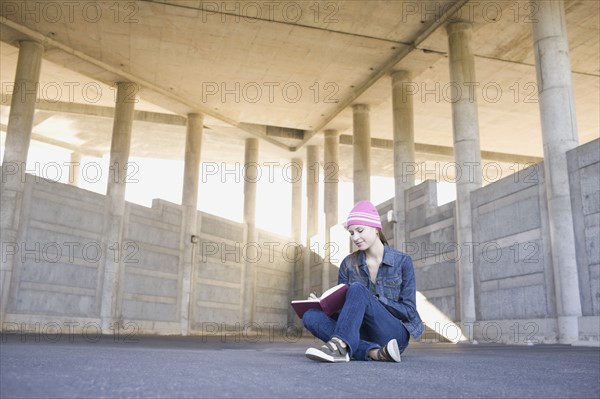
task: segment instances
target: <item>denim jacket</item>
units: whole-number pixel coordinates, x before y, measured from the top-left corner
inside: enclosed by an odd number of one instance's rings
[[[404,253],[385,245],[383,258],[377,274],[375,287],[378,300],[387,308],[390,313],[400,320],[414,338],[420,337],[423,332],[424,327],[416,308],[416,284],[412,259]],[[347,256],[341,263],[338,276],[338,283],[349,284],[357,281],[369,288],[369,274],[364,251],[359,251]],[[356,266],[358,261],[358,272]]]

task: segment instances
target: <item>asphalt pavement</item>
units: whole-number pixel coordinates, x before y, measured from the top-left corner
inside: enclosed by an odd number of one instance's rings
[[[317,363],[304,357],[306,347],[320,345],[314,338],[299,339],[234,337],[110,337],[18,335],[3,335],[0,347],[0,398],[596,398],[600,398],[600,348],[559,345],[512,346],[500,345],[479,345],[413,342],[403,354],[401,363],[364,362],[357,361],[341,364]]]

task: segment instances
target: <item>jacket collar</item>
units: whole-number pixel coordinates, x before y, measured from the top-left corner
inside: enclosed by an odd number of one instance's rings
[[[384,265],[389,266],[393,266],[394,264],[395,257],[394,250],[393,252],[389,246],[390,245],[384,244],[384,252],[381,264]],[[366,268],[366,255],[365,251],[361,250],[359,250],[359,263],[362,267]]]

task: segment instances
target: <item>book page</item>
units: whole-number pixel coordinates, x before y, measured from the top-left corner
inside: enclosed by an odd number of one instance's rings
[[[294,300],[290,302],[292,303],[318,303],[321,301],[318,299],[306,299],[304,300]]]
[[[330,288],[323,293],[320,298],[325,298],[338,290],[343,286],[346,284],[342,283]]]

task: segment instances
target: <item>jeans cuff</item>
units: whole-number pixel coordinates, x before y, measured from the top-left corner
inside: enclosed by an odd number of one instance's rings
[[[371,361],[374,360],[370,358],[369,353],[372,349],[378,349],[381,347],[377,345],[374,345],[374,346],[367,348],[366,352],[365,353],[365,357],[367,358],[363,359],[367,361]]]
[[[331,338],[336,338],[342,341],[346,344],[346,346],[348,353],[349,357],[352,358],[354,351],[353,351],[351,346],[348,341],[348,340],[338,335],[334,334]]]

